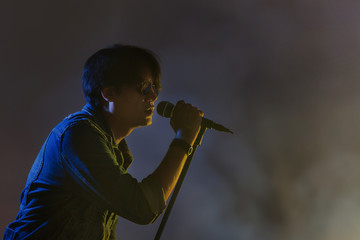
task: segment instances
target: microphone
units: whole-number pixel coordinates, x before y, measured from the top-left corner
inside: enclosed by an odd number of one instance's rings
[[[157,106],[157,111],[159,115],[166,118],[170,118],[172,117],[175,106],[171,103],[166,101],[161,101]],[[213,129],[224,132],[228,132],[232,134],[233,134],[233,132],[227,128],[221,125],[216,123],[213,121],[206,118],[202,118],[202,125],[207,128],[212,129]]]

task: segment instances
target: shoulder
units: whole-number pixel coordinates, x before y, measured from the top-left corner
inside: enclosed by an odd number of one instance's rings
[[[68,116],[56,126],[53,130],[62,138],[66,135],[70,135],[74,137],[77,136],[87,137],[96,136],[100,137],[104,139],[109,140],[109,135],[104,131],[99,124],[97,124],[93,116],[82,111],[74,113]]]

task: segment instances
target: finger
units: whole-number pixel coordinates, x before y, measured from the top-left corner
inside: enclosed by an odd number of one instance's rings
[[[179,100],[176,105],[181,104],[185,104],[185,101],[183,100]]]
[[[177,111],[177,109],[182,108],[183,108],[183,107],[185,103],[185,101],[181,100],[177,102],[174,109],[174,113],[178,112]]]

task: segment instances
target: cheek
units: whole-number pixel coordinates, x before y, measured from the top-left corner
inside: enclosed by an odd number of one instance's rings
[[[134,116],[141,114],[143,111],[144,107],[144,103],[142,99],[137,97],[133,97],[131,98],[123,99],[121,106],[125,113],[126,112],[127,114],[136,115]]]
[[[117,110],[118,114],[126,118],[132,118],[137,116],[143,113],[144,111],[144,99],[138,92],[133,89],[129,88],[124,88],[116,100],[117,106]]]

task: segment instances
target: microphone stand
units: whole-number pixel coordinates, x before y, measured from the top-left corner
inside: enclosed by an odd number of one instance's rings
[[[165,212],[160,225],[158,229],[157,233],[154,239],[155,240],[159,240],[160,238],[168,218],[174,204],[176,198],[180,189],[186,174],[191,162],[196,150],[198,146],[200,146],[204,135],[207,128],[204,126],[202,126],[193,146],[193,152],[188,156],[178,180],[173,193],[169,202],[169,204]]]

